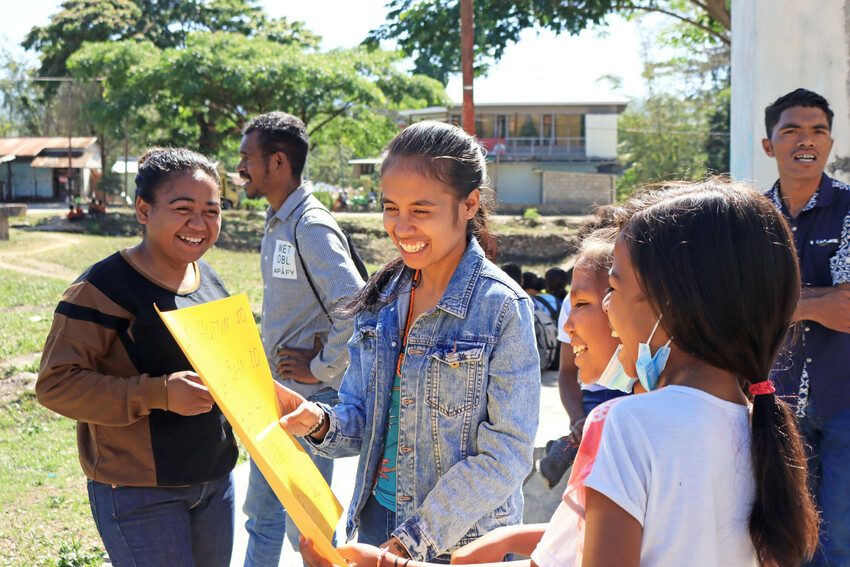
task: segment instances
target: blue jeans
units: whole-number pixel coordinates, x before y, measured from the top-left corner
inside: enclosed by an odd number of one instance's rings
[[[375,546],[379,546],[389,540],[397,526],[395,513],[379,503],[374,496],[370,494],[364,507],[360,513],[360,520],[358,528],[358,542]],[[430,560],[430,563],[448,564],[450,560],[450,555],[443,555]]]
[[[582,390],[582,403],[585,415],[589,415],[592,410],[599,405],[605,402],[628,394],[619,390],[604,389],[595,391]]]
[[[192,567],[196,565],[227,567],[230,563],[233,540],[234,518],[234,495],[232,474],[220,479],[185,487],[171,488],[119,487],[88,480],[89,500],[94,520],[112,564],[118,567]]]
[[[813,559],[808,565],[817,567],[850,565],[850,409],[845,411],[824,421],[806,416],[800,419],[800,427],[807,444],[807,448],[811,488],[821,514],[822,522],[819,546]]]
[[[249,537],[244,564],[245,567],[275,567],[279,565],[286,528],[287,514],[278,498],[253,460],[251,458],[248,486],[243,511],[248,518],[245,524]],[[332,482],[333,460],[315,455],[304,441],[298,439],[311,458],[328,484]],[[308,399],[333,405],[338,402],[338,393],[327,387]],[[290,543],[297,552],[300,548],[297,530],[290,529],[289,534]]]

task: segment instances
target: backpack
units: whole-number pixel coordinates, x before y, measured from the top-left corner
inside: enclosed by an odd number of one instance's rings
[[[318,303],[331,324],[333,326],[333,320],[321,299],[301,253],[297,238],[297,232],[298,226],[308,211],[314,210],[318,210],[326,212],[332,216],[330,212],[324,207],[308,207],[302,213],[296,222],[293,229],[294,243],[294,247],[297,253],[308,283]],[[359,255],[349,234],[340,227],[338,227],[345,238],[350,256],[359,274],[364,281],[368,280],[369,275],[364,263]]]
[[[538,352],[540,359],[540,366],[541,370],[549,369],[559,362],[559,347],[557,327],[556,323],[557,317],[553,320],[550,306],[544,301],[531,297],[534,309],[533,313],[534,317],[534,328]]]

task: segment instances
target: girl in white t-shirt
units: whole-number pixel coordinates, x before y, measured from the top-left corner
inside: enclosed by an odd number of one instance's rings
[[[791,231],[771,203],[761,195],[745,187],[714,181],[667,192],[664,199],[635,213],[625,225],[616,243],[607,304],[610,323],[623,344],[619,357],[629,375],[638,377],[649,394],[624,399],[609,409],[596,461],[585,481],[586,505],[582,564],[596,566],[692,566],[797,565],[813,553],[817,540],[817,515],[807,488],[805,460],[799,434],[787,405],[775,395],[767,376],[787,334],[800,292],[799,274]],[[751,413],[746,392],[753,396]]]

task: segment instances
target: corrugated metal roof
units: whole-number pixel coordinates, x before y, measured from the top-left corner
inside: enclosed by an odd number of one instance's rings
[[[67,168],[69,163],[68,157],[47,157],[43,156],[34,158],[31,163],[31,167],[36,168]],[[89,167],[92,155],[85,154],[78,157],[74,157],[70,160],[72,168],[82,168]]]
[[[43,150],[47,148],[52,148],[59,149],[68,147],[69,139],[66,137],[12,137],[10,138],[0,138],[0,155],[7,154],[13,154],[19,157],[32,157],[36,156]],[[71,147],[77,149],[87,149],[98,141],[96,137],[71,137]]]

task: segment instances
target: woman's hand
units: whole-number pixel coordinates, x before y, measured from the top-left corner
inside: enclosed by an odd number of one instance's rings
[[[339,553],[346,559],[348,565],[337,566],[318,554],[315,549],[313,542],[302,535],[300,538],[300,552],[305,563],[311,567],[376,567],[381,550],[373,546],[362,544],[355,544],[342,546],[338,548]]]
[[[281,427],[294,436],[305,436],[321,421],[325,421],[320,429],[312,433],[310,437],[317,442],[322,442],[329,428],[329,418],[318,405],[307,400],[302,396],[275,382],[276,391],[279,404],[279,410],[283,415],[279,421]]]
[[[306,398],[275,381],[274,382],[275,389],[278,402],[278,406],[279,416],[286,415],[296,410],[300,405],[306,401]]]
[[[190,416],[197,415],[209,412],[214,404],[214,400],[207,387],[203,385],[199,376],[193,371],[182,371],[168,375],[166,379],[166,404],[167,410],[181,415]]]

